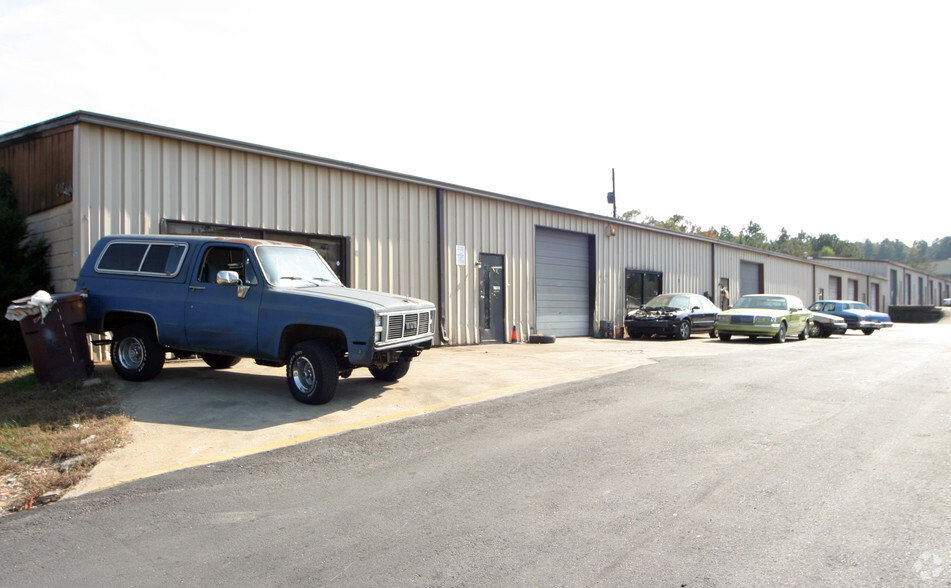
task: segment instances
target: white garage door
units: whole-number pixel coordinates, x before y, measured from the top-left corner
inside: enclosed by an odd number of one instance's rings
[[[591,335],[590,284],[588,235],[548,229],[537,228],[535,249],[536,261],[536,328],[538,333],[557,336],[586,336]]]

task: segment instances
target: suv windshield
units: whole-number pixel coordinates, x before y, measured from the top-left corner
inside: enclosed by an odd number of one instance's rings
[[[268,283],[288,287],[335,286],[343,286],[327,263],[315,250],[306,248],[274,246],[261,246],[255,249]]]

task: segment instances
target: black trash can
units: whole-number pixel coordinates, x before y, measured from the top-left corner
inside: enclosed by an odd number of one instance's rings
[[[92,373],[93,367],[85,328],[86,316],[84,295],[79,292],[53,296],[53,302],[44,318],[38,306],[36,314],[26,316],[19,321],[35,374],[39,382],[45,384],[54,384],[77,378],[84,379]]]

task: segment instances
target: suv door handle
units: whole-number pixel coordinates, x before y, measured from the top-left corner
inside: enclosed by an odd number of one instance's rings
[[[199,286],[189,286],[189,289],[193,291],[196,290],[205,290],[206,288],[207,287]]]

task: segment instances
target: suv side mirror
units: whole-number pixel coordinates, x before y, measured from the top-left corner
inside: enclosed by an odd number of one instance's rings
[[[237,285],[237,296],[242,299],[246,297],[248,291],[250,286],[242,284],[237,272],[228,270],[222,270],[217,273],[216,278],[217,285]]]

